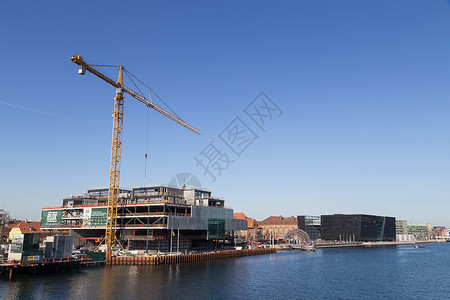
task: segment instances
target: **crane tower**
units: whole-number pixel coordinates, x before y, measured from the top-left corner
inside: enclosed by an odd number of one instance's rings
[[[106,231],[105,236],[105,243],[107,247],[106,258],[107,265],[111,262],[111,247],[115,244],[116,238],[117,216],[117,211],[119,191],[119,184],[121,156],[124,104],[124,92],[151,108],[155,110],[188,129],[200,135],[199,130],[186,123],[179,117],[167,111],[153,103],[151,99],[147,99],[141,94],[135,92],[123,84],[123,72],[126,71],[123,66],[116,66],[119,70],[118,80],[116,82],[92,67],[102,65],[91,65],[86,63],[81,56],[75,55],[69,59],[79,66],[79,74],[84,75],[86,70],[100,78],[116,88],[116,95],[114,99],[113,127],[111,153],[108,202]]]

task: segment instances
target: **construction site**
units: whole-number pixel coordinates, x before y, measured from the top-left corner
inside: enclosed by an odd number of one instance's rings
[[[233,219],[233,209],[226,207],[224,199],[213,197],[211,191],[195,187],[159,185],[138,186],[131,188],[119,187],[121,159],[124,103],[124,93],[128,95],[196,134],[201,132],[185,122],[148,86],[128,71],[123,66],[87,64],[80,56],[74,55],[70,60],[78,66],[78,72],[81,76],[88,72],[103,80],[115,88],[111,153],[109,183],[107,187],[89,189],[82,195],[65,197],[60,206],[42,208],[40,229],[47,237],[43,245],[39,243],[40,233],[29,233],[13,235],[13,241],[10,246],[8,260],[1,263],[1,273],[8,273],[11,279],[13,272],[24,272],[65,268],[79,268],[81,258],[82,265],[112,264],[157,264],[174,263],[272,253],[274,250],[234,248],[234,231],[247,230],[247,221]],[[118,80],[114,81],[93,67],[108,67],[118,69]],[[128,77],[139,92],[134,91],[123,84],[124,74]],[[155,104],[152,100],[152,96],[156,96],[172,113]],[[140,90],[137,83],[148,88],[148,99]]]
[[[83,195],[64,198],[61,207],[47,207],[42,209],[41,229],[49,231],[51,235],[60,232],[69,231],[69,235],[74,236],[74,245],[88,249],[94,247],[95,251],[105,252],[106,263],[111,264],[113,256],[117,256],[124,251],[140,251],[141,254],[180,253],[196,250],[213,250],[233,241],[234,231],[247,229],[247,223],[242,220],[233,220],[233,209],[224,207],[224,200],[212,197],[211,192],[203,189],[159,185],[151,186],[141,186],[128,189],[119,187],[124,113],[124,93],[196,134],[200,134],[199,130],[184,121],[146,84],[120,65],[98,65],[88,64],[81,56],[75,55],[69,59],[78,66],[78,74],[84,75],[88,72],[101,79],[115,88],[111,153],[109,180],[109,186],[104,188],[90,189]],[[115,81],[99,71],[96,67],[108,67],[118,70],[118,79]],[[137,90],[133,90],[124,85],[124,75],[128,77]],[[169,110],[164,109],[154,103],[152,97],[159,99]],[[144,95],[138,85],[148,89],[148,96]]]
[[[224,206],[224,199],[212,197],[210,190],[183,187],[179,188],[163,185],[135,187],[131,189],[120,189],[117,208],[117,241],[119,249],[136,250],[144,250],[149,253],[184,253],[195,250],[210,250],[217,249],[227,243],[231,245],[235,231],[248,229],[246,220],[233,220],[233,209]],[[64,198],[61,207],[46,207],[42,208],[41,230],[45,230],[53,234],[63,231],[68,231],[70,235],[74,237],[74,245],[85,248],[93,249],[104,242],[105,233],[107,222],[107,214],[108,188],[88,189],[85,195]]]

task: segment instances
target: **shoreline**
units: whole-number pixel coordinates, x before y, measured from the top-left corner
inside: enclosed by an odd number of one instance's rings
[[[353,247],[351,248],[360,247],[386,247],[402,245],[409,245],[429,243],[445,243],[445,242],[434,240],[420,240],[422,241],[408,242],[386,242],[388,241],[382,242],[367,242],[345,243],[338,243],[320,244],[315,244],[315,249],[336,248],[344,248]],[[278,250],[297,250],[288,245],[274,245],[274,248]]]
[[[361,242],[357,243],[341,244],[316,244],[316,249],[325,248],[331,248],[352,247],[385,247],[403,245],[412,245],[416,244],[433,243],[441,243],[440,241],[432,240],[422,240],[424,241],[406,242],[396,242],[398,241],[392,242]]]

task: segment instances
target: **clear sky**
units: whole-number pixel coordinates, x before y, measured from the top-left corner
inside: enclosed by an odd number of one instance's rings
[[[217,196],[224,197],[227,205],[256,219],[262,219],[271,215],[318,215],[328,213],[362,213],[392,216],[412,222],[428,221],[435,225],[450,225],[450,1],[408,0],[334,1],[50,1],[2,1],[0,5],[1,61],[0,84],[0,207],[10,211],[13,217],[39,220],[41,206],[61,205],[63,196],[83,194],[88,188],[108,185],[114,88],[92,75],[78,76],[76,66],[69,59],[72,54],[81,55],[88,63],[122,65],[152,87],[182,118],[202,131],[199,137],[126,95],[122,160],[121,186],[167,183],[178,173],[192,173]],[[265,121],[264,132],[244,111],[260,93],[264,92],[280,110]],[[215,181],[196,163],[212,144],[220,150],[219,162],[232,161]],[[224,142],[239,125],[251,136],[230,141],[241,148],[234,153]],[[117,70],[105,69],[107,74],[116,79]],[[150,154],[145,166],[144,153]],[[134,88],[126,77],[125,84]]]

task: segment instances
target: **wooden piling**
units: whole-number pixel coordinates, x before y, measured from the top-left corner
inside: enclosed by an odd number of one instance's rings
[[[232,250],[227,250],[214,252],[202,253],[197,253],[182,255],[153,256],[151,257],[146,256],[144,257],[115,257],[111,258],[110,263],[112,265],[144,265],[155,264],[153,265],[162,264],[176,264],[190,262],[195,262],[207,260],[219,259],[236,257],[240,257],[273,253],[276,253],[276,250],[272,248],[268,249],[254,249]]]

